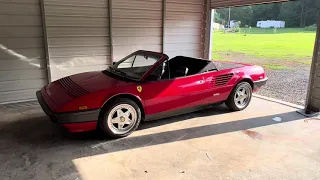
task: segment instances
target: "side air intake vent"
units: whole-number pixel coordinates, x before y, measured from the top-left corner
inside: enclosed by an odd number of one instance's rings
[[[221,75],[216,77],[215,84],[215,86],[222,86],[228,83],[229,81],[233,76],[232,72],[231,74],[227,74]]]
[[[82,88],[72,81],[69,77],[67,77],[60,79],[59,82],[63,87],[71,96],[75,97],[79,97],[88,93],[87,91]]]

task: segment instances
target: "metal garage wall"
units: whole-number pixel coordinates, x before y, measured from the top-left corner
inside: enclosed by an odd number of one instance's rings
[[[171,58],[177,55],[182,55],[194,57],[198,57],[203,58],[204,56],[205,44],[204,46],[205,39],[205,32],[206,22],[205,24],[206,11],[205,0],[187,0],[183,1],[173,0],[167,0],[166,4],[165,21],[165,32],[164,30],[165,37],[164,52]]]
[[[39,0],[1,0],[0,3],[0,103],[4,103],[17,101],[21,101],[35,99],[35,91],[44,86],[47,82],[46,66],[44,58],[44,45]]]
[[[113,52],[113,60],[117,61],[129,54],[135,51],[140,49],[145,50],[149,50],[161,52],[162,50],[162,7],[163,5],[162,0],[112,0],[112,30]]]
[[[289,0],[211,0],[211,8],[215,9],[216,8],[221,8],[235,6],[242,6],[256,4],[269,3],[280,2],[291,1]]]
[[[44,7],[45,17],[47,36],[50,68],[52,81],[73,74],[87,71],[102,70],[106,68],[111,62],[110,53],[109,16],[108,9],[108,0],[44,0]]]

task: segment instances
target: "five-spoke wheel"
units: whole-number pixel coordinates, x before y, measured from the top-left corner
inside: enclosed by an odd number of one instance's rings
[[[232,91],[229,96],[226,102],[225,102],[228,107],[233,110],[237,111],[245,109],[249,104],[251,100],[252,94],[252,89],[251,85],[247,82],[240,82]]]
[[[130,99],[125,98],[121,98],[116,100],[107,107],[104,111],[104,116],[102,116],[100,121],[100,125],[103,131],[108,135],[114,137],[124,137],[130,134],[137,128],[140,123],[141,119],[141,111],[139,107],[135,102]]]

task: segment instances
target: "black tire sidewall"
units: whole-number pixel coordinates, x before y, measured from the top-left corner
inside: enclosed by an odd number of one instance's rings
[[[102,114],[100,121],[100,126],[104,133],[110,137],[114,138],[118,138],[125,137],[129,135],[135,131],[138,127],[141,121],[141,112],[140,108],[135,102],[130,99],[124,98],[119,98],[114,101],[108,106],[101,111],[103,111]],[[137,114],[137,119],[135,123],[133,128],[128,132],[124,134],[116,134],[112,132],[108,125],[108,116],[110,112],[115,106],[119,105],[120,104],[128,104],[132,106],[136,110]]]
[[[251,85],[247,82],[241,82],[236,85],[236,86],[232,91],[229,96],[226,102],[226,105],[232,110],[236,111],[240,111],[246,108],[248,108],[246,107],[250,104],[252,97],[252,89]],[[247,104],[244,107],[240,108],[235,104],[234,99],[235,94],[237,90],[241,87],[242,87],[244,86],[248,87],[248,88],[250,91],[250,97]]]

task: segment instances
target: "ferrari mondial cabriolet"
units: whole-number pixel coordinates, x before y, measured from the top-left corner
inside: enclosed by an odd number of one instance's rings
[[[249,104],[251,100],[253,92],[257,90],[266,83],[267,79],[263,68],[259,66],[226,62],[218,62],[181,56],[176,56],[170,60],[166,54],[140,50],[131,54],[119,61],[115,62],[104,71],[88,72],[73,75],[60,79],[49,84],[36,93],[39,102],[42,108],[52,121],[62,125],[70,132],[78,132],[94,130],[98,128],[102,129],[107,135],[115,138],[127,136],[137,129],[141,121],[148,121],[185,113],[201,109],[210,105],[224,102],[232,111],[239,111],[245,109]]]

